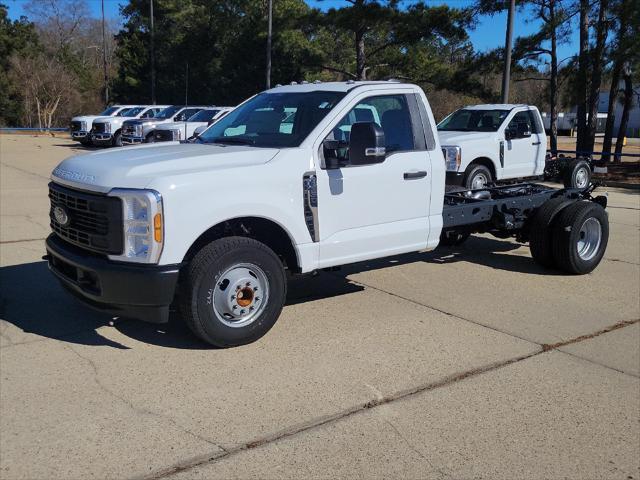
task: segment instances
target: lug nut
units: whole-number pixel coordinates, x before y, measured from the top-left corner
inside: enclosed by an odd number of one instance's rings
[[[231,299],[233,300],[237,298],[236,297],[235,295],[231,295]]]
[[[241,311],[240,309],[240,313],[242,316],[245,312],[245,311],[243,308]]]

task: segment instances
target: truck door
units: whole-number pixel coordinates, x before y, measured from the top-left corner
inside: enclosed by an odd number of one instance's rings
[[[525,110],[516,112],[505,128],[504,155],[504,178],[517,177],[525,177],[535,175],[541,162],[544,163],[544,158],[546,151],[546,138],[538,123],[540,123],[535,121],[532,110]]]
[[[364,94],[354,99],[347,113],[325,133],[318,154],[317,171],[319,258],[319,267],[326,267],[426,248],[429,229],[429,217],[431,178],[431,161],[415,95],[411,92],[379,95]],[[384,132],[386,153],[383,162],[369,165],[353,166],[348,164],[349,138],[352,125],[357,122],[375,122]],[[332,142],[340,142],[341,147],[330,151],[324,147]],[[327,167],[326,161],[329,155],[341,161]]]

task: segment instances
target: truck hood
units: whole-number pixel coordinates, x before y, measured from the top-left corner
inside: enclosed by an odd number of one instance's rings
[[[70,157],[59,164],[52,173],[52,180],[62,184],[105,193],[114,188],[144,188],[156,178],[190,173],[205,172],[264,164],[272,160],[280,150],[245,146],[228,146],[205,144],[181,144],[177,142],[169,142],[157,145],[153,144],[117,150],[109,150]]]
[[[444,146],[461,146],[473,142],[484,142],[493,140],[497,137],[497,132],[472,132],[450,131],[438,131],[438,135],[440,140],[440,144]]]
[[[94,122],[103,123],[110,123],[115,124],[122,123],[125,121],[132,120],[136,120],[136,117],[131,117],[111,116],[107,116],[103,117],[98,117],[94,119]]]
[[[159,124],[170,123],[169,120],[171,119],[161,119],[147,118],[145,119],[136,119],[128,120],[126,121],[127,125],[155,125]]]
[[[98,118],[104,118],[96,115],[86,115],[84,116],[79,116],[73,117],[71,121],[83,121],[88,123],[89,127],[93,121]]]
[[[186,124],[189,129],[197,128],[198,126],[207,125],[207,122],[168,122],[170,123],[165,123],[158,125],[158,130],[183,129]]]

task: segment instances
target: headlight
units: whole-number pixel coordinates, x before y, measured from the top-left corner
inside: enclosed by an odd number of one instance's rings
[[[461,147],[457,146],[442,146],[442,150],[445,160],[446,170],[451,171],[456,171],[459,169],[461,162]]]
[[[86,131],[87,131],[87,123],[86,121],[82,121],[81,124],[81,130]]]
[[[121,255],[109,255],[110,260],[144,263],[157,263],[163,248],[164,234],[164,226],[162,198],[158,192],[151,190],[140,190],[114,189],[109,192],[109,196],[119,197],[122,201],[123,209],[123,222],[124,250]]]
[[[180,131],[178,130],[172,130],[172,139],[173,141],[177,141],[180,140]]]
[[[139,124],[136,124],[135,127],[135,135],[139,137],[141,137],[142,136],[143,126]]]
[[[105,122],[105,131],[106,133],[110,133],[111,131],[111,123],[107,122],[106,124]]]

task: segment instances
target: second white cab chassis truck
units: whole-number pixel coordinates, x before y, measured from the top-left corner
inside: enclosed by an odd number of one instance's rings
[[[534,261],[575,275],[591,272],[602,259],[609,238],[605,197],[592,197],[592,188],[559,190],[531,183],[445,194],[445,164],[428,101],[422,90],[414,85],[390,82],[348,82],[281,86],[256,95],[207,129],[194,144],[173,142],[71,157],[54,169],[50,186],[52,233],[46,241],[48,265],[63,286],[89,304],[117,315],[159,322],[167,321],[170,308],[175,308],[194,333],[209,344],[225,347],[249,343],[263,336],[275,323],[285,303],[288,276],[365,260],[416,251],[433,250],[441,243],[462,242],[470,233],[483,232],[529,244]]]

